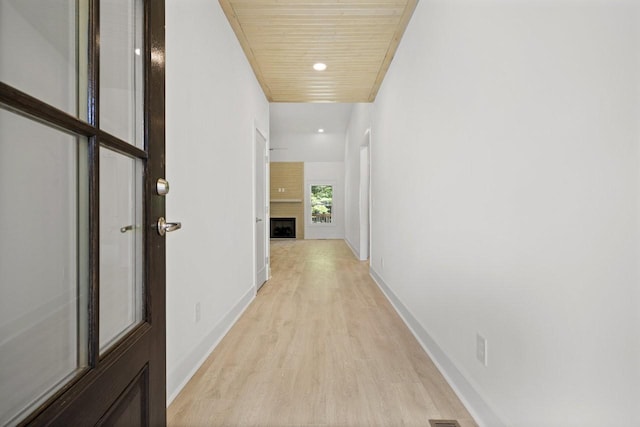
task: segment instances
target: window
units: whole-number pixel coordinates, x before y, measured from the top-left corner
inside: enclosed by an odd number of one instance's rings
[[[313,224],[330,224],[333,222],[332,217],[333,191],[333,185],[311,185],[311,218]]]

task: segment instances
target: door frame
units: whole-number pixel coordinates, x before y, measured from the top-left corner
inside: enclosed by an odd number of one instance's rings
[[[360,173],[359,186],[359,224],[360,230],[359,234],[360,238],[359,247],[359,260],[364,261],[370,258],[371,238],[371,145],[371,129],[366,129],[363,141],[360,147],[359,156]],[[367,162],[363,165],[363,160]]]

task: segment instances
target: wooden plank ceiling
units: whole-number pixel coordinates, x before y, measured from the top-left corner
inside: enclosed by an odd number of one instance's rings
[[[219,0],[222,7],[243,48],[268,100],[274,102],[373,102],[415,7],[417,0],[242,0]],[[328,68],[323,71],[314,71],[313,66],[317,62],[325,63]]]

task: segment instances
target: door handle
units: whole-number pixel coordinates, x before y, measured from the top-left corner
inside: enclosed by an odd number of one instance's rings
[[[165,218],[161,216],[158,220],[157,225],[157,230],[159,235],[164,237],[166,233],[178,230],[182,228],[181,222],[166,222]]]
[[[139,226],[137,225],[126,225],[128,226],[121,227],[120,230],[121,233],[125,233],[128,231],[135,230],[139,228]]]
[[[255,221],[256,223],[261,222],[264,220],[261,218],[256,218]]]

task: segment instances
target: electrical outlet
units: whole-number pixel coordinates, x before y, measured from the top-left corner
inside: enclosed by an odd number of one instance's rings
[[[488,352],[487,341],[484,337],[477,333],[476,348],[476,357],[484,366],[488,366]]]
[[[201,319],[201,306],[200,302],[197,302],[195,305],[195,319],[196,323],[200,321]]]

